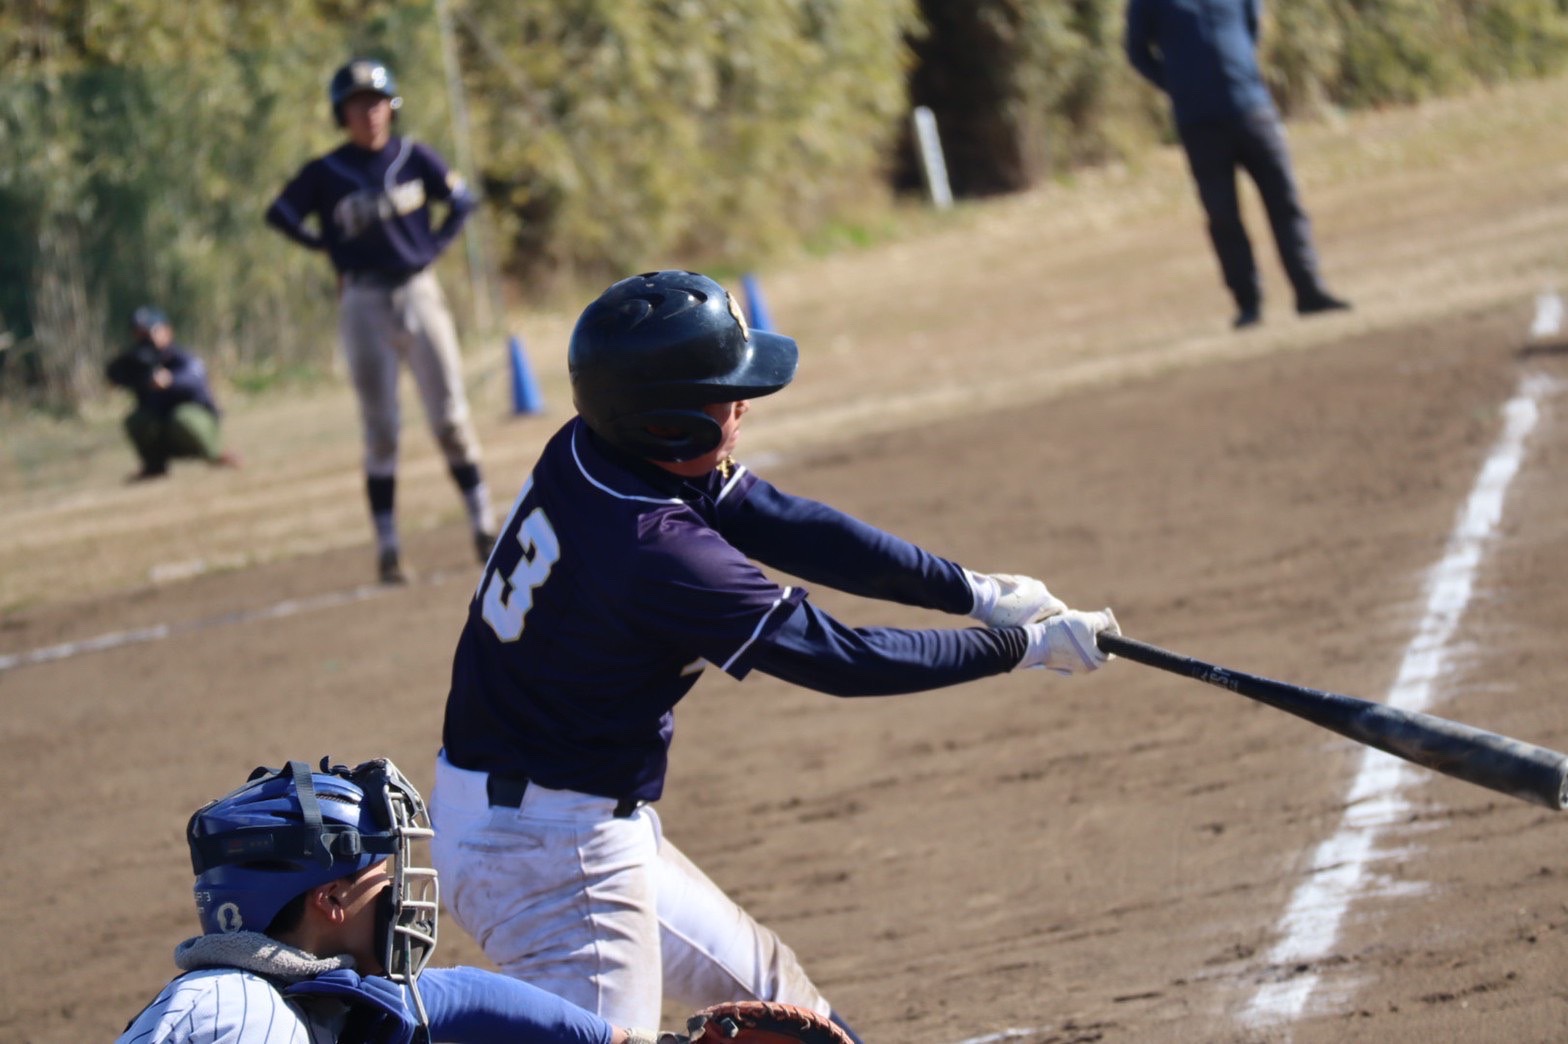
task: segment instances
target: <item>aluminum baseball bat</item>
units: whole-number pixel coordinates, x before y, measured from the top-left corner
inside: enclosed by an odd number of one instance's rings
[[[1409,711],[1341,694],[1323,691],[1236,671],[1115,634],[1100,634],[1096,642],[1103,652],[1223,688],[1284,711],[1379,750],[1452,777],[1555,810],[1568,808],[1568,754],[1422,712]]]

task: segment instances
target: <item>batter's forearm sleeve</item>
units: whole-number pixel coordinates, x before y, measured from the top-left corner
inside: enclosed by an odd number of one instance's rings
[[[806,601],[771,635],[751,652],[749,667],[794,684],[838,696],[877,696],[927,691],[1004,673],[1016,666],[1027,648],[1027,634],[1022,628],[914,629],[847,627]]]

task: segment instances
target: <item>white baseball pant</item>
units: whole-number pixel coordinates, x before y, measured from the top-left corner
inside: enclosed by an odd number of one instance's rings
[[[805,974],[792,950],[737,905],[663,836],[658,815],[646,805],[627,818],[614,818],[615,800],[529,785],[519,809],[489,806],[485,774],[458,769],[442,755],[437,762],[430,809],[436,835],[431,849],[446,909],[503,972],[563,997],[621,1027],[657,1027],[665,994],[689,1010],[729,1000],[764,999],[804,1006],[828,1016],[831,1007]]]
[[[400,418],[398,387],[400,361],[406,363],[414,379],[430,429],[450,466],[479,463],[480,451],[463,384],[459,344],[453,320],[435,273],[427,269],[395,288],[351,277],[346,280],[339,306],[339,331],[341,344],[361,410],[366,474],[388,478],[396,472]]]

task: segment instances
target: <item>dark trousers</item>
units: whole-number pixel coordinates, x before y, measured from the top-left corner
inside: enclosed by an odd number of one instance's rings
[[[1242,220],[1236,174],[1238,168],[1246,171],[1257,187],[1268,216],[1282,263],[1299,301],[1324,294],[1311,235],[1310,220],[1300,200],[1280,120],[1274,110],[1265,107],[1232,121],[1207,122],[1179,127],[1179,132],[1208,222],[1208,231],[1227,286],[1241,310],[1257,308],[1261,301],[1261,287],[1252,248]]]

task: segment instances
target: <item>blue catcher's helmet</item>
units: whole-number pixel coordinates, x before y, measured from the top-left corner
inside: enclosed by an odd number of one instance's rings
[[[392,884],[382,895],[377,913],[377,941],[388,977],[411,985],[435,947],[438,900],[435,870],[411,864],[411,842],[432,837],[422,797],[390,761],[379,759],[351,768],[330,765],[324,757],[320,771],[312,772],[304,762],[290,761],[285,769],[256,768],[243,786],[195,811],[188,823],[187,836],[195,877],[194,892],[202,933],[264,932],[284,906],[313,887],[358,873],[389,858],[393,859]]]
[[[358,93],[373,93],[388,98],[394,112],[401,107],[402,99],[398,96],[396,82],[389,68],[378,60],[367,58],[354,58],[335,71],[329,83],[329,98],[334,118],[338,125],[343,125],[342,104],[351,96]]]
[[[696,458],[720,445],[723,429],[701,409],[706,405],[764,396],[782,389],[794,378],[799,352],[794,339],[774,333],[750,330],[737,303],[721,285],[706,276],[686,271],[658,271],[623,279],[605,290],[580,316],[570,338],[568,360],[575,407],[589,428],[616,448],[645,459],[675,462]]]

